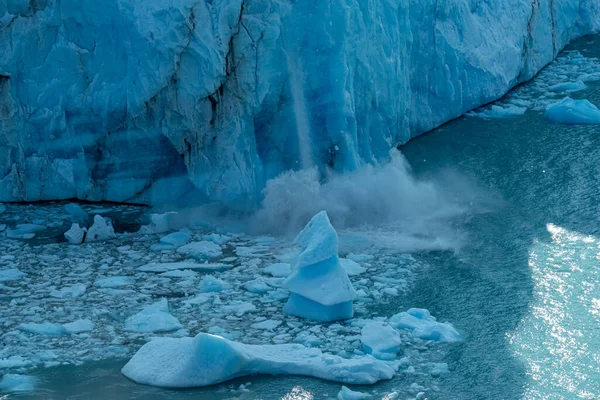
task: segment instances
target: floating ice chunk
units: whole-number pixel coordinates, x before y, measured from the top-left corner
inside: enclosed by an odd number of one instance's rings
[[[11,239],[22,239],[26,240],[34,238],[36,235],[36,233],[42,231],[46,229],[46,226],[35,224],[17,224],[14,229],[7,229],[7,237]]]
[[[68,333],[66,329],[61,324],[57,324],[48,322],[41,323],[23,323],[18,326],[19,330],[30,333],[38,335],[54,336],[59,335],[63,335]]]
[[[276,264],[272,264],[264,269],[264,271],[274,277],[288,277],[291,273],[291,265],[288,263],[274,263]]]
[[[224,311],[229,314],[234,314],[238,316],[241,316],[247,313],[256,311],[257,308],[252,303],[246,302],[241,302],[243,303],[234,304],[230,304],[223,307],[223,311]]]
[[[135,279],[131,277],[125,276],[115,276],[111,277],[97,279],[94,283],[95,286],[103,288],[114,288],[132,285],[135,284]]]
[[[89,215],[82,207],[75,203],[69,203],[64,206],[65,212],[70,215],[73,222],[77,222],[83,224],[84,224],[89,220]]]
[[[110,219],[101,217],[100,215],[95,215],[93,224],[89,229],[85,238],[85,243],[90,242],[107,240],[115,237],[116,236]]]
[[[227,243],[232,238],[230,237],[225,235],[214,233],[206,235],[205,234],[202,238],[203,241],[206,241],[213,242],[219,245],[223,245]]]
[[[190,299],[184,300],[184,304],[189,305],[198,305],[207,303],[213,299],[213,297],[212,293],[202,293]]]
[[[172,278],[188,278],[192,277],[192,278],[197,276],[197,273],[193,271],[189,270],[182,270],[176,269],[178,270],[173,270],[165,272],[158,275],[160,276]]]
[[[20,368],[29,366],[33,363],[29,360],[28,360],[21,356],[11,356],[11,357],[0,359],[0,369],[3,369]]]
[[[59,290],[54,290],[49,294],[53,297],[66,299],[70,299],[80,297],[84,295],[86,291],[87,286],[83,284],[76,284],[74,285],[65,287]]]
[[[172,229],[175,224],[174,220],[178,214],[177,212],[169,212],[162,214],[150,214],[150,224],[142,226],[138,232],[142,234],[150,234],[161,233],[166,232]]]
[[[0,393],[2,392],[6,393],[17,392],[33,391],[35,387],[36,382],[35,378],[26,375],[12,374],[5,374],[0,381]]]
[[[182,231],[174,232],[165,236],[160,239],[159,243],[151,245],[151,249],[155,251],[176,249],[188,243],[191,239],[191,233],[186,230],[180,230]]]
[[[259,278],[258,278],[244,284],[244,288],[248,291],[252,293],[256,293],[261,294],[265,293],[271,289],[269,285]]]
[[[74,244],[81,244],[84,240],[87,230],[87,228],[81,228],[78,223],[73,223],[71,227],[68,231],[64,233],[64,235],[68,242]]]
[[[219,257],[223,254],[220,246],[212,242],[206,241],[202,241],[200,242],[193,242],[178,248],[177,251],[178,253],[193,257],[201,260]]]
[[[556,92],[574,92],[578,91],[583,90],[587,87],[586,86],[584,82],[580,80],[577,80],[579,81],[562,83],[550,86],[548,89],[551,91]]]
[[[431,316],[428,310],[413,308],[405,312],[400,313],[393,316],[388,321],[390,325],[397,329],[406,329],[411,330],[413,336],[426,340],[431,340],[441,342],[455,342],[461,340],[460,334],[454,328],[450,323],[443,323],[437,322],[435,318]]]
[[[138,383],[162,387],[177,388],[196,387],[212,385],[238,377],[257,374],[286,375],[304,375],[349,384],[372,384],[384,379],[391,379],[395,374],[395,370],[388,364],[368,356],[354,359],[346,359],[336,356],[324,354],[316,349],[310,349],[298,344],[266,345],[247,345],[200,332],[195,338],[157,338],[144,345],[121,370],[124,375]]]
[[[313,217],[301,233],[297,236],[296,241],[303,249],[294,261],[293,272],[284,283],[284,287],[292,293],[284,308],[284,313],[323,322],[335,320],[352,318],[353,312],[352,302],[357,296],[345,270],[341,267],[338,255],[338,238],[337,233],[330,223],[327,213],[323,211]]]
[[[600,124],[600,110],[593,104],[586,100],[575,100],[568,97],[547,106],[544,115],[546,119],[556,122],[566,124]]]
[[[449,374],[449,370],[448,365],[447,363],[437,363],[439,364],[434,364],[432,369],[431,370],[430,374],[434,377],[438,377],[444,375]]]
[[[165,263],[150,263],[142,266],[138,268],[139,271],[148,272],[163,272],[175,270],[181,270],[212,271],[219,271],[227,269],[231,267],[231,265],[220,263],[201,263],[189,262],[183,261],[185,262]]]
[[[366,324],[361,331],[361,342],[365,351],[378,359],[389,360],[395,359],[397,354],[400,350],[401,340],[398,332],[389,325],[379,321],[373,321]]]
[[[179,330],[183,327],[177,318],[170,314],[167,299],[162,299],[157,302],[145,307],[138,313],[126,319],[124,331],[141,332],[167,332]]]
[[[6,210],[6,206],[4,204],[0,203],[0,214],[4,213]]]
[[[358,263],[352,260],[344,258],[340,258],[340,263],[341,265],[349,276],[356,276],[361,274],[365,272],[367,269],[363,267]]]
[[[251,327],[255,329],[266,330],[272,330],[276,328],[283,323],[281,322],[283,321],[271,320],[266,320],[261,322],[252,324]]]
[[[6,270],[0,270],[0,283],[3,282],[19,280],[26,277],[27,275],[23,272],[18,269],[8,269]]]
[[[476,117],[481,118],[495,118],[493,119],[509,118],[523,115],[527,111],[527,107],[520,107],[512,105],[501,106],[493,105],[487,109],[477,111],[473,111],[466,114],[468,116]]]
[[[349,389],[345,386],[342,386],[342,388],[338,394],[337,396],[337,400],[361,400],[368,399],[372,398],[372,395],[365,393],[361,392],[353,391]]]
[[[81,333],[91,331],[94,329],[94,325],[92,321],[88,319],[80,319],[70,323],[62,324],[67,333],[72,334]]]
[[[222,280],[211,275],[206,275],[201,279],[199,286],[199,293],[219,292],[224,290],[228,290],[232,288],[230,284]]]

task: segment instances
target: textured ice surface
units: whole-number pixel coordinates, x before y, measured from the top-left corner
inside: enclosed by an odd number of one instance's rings
[[[127,377],[137,382],[156,386],[176,388],[208,386],[237,377],[256,374],[289,375],[305,375],[339,382],[357,384],[371,384],[384,379],[391,379],[396,372],[392,366],[368,356],[351,359],[346,359],[336,356],[324,354],[316,349],[310,349],[298,344],[272,345],[247,345],[204,333],[201,333],[194,338],[173,339],[169,338],[153,340],[143,346],[124,367],[122,371]]]
[[[378,321],[374,321],[366,324],[361,331],[361,342],[366,352],[377,358],[386,360],[395,359],[397,354],[400,350],[400,346],[402,343],[398,332],[388,324]]]
[[[342,386],[342,387],[340,391],[337,396],[337,400],[363,400],[372,398],[372,395],[365,393],[351,390],[345,386]]]
[[[202,260],[214,258],[218,257],[222,255],[221,247],[217,244],[212,242],[206,241],[202,241],[200,242],[196,242],[190,243],[178,248],[177,251],[178,253],[198,259]]]
[[[545,118],[555,122],[567,124],[600,124],[600,110],[593,104],[586,100],[577,100],[566,97],[558,102],[548,105],[544,113]]]
[[[284,309],[285,313],[319,321],[331,321],[352,318],[353,314],[352,301],[356,299],[357,295],[345,269],[341,266],[338,254],[339,248],[339,242],[337,233],[331,224],[326,212],[322,211],[313,217],[295,240],[303,249],[296,257],[292,266],[293,272],[284,282],[284,287],[292,293]]]
[[[168,301],[166,299],[162,299],[157,302],[145,307],[138,313],[128,318],[125,322],[124,330],[136,332],[168,332],[177,330],[182,328],[182,326],[177,318],[171,315],[169,311]]]
[[[256,201],[264,182],[282,171],[312,164],[331,166],[338,171],[354,168],[360,163],[386,159],[390,148],[473,108],[498,98],[518,83],[528,79],[548,63],[569,40],[600,28],[600,6],[596,0],[529,1],[501,0],[481,2],[341,0],[335,7],[328,2],[290,2],[286,0],[181,1],[163,0],[104,2],[84,0],[73,3],[48,0],[34,2],[12,1],[0,3],[0,93],[0,136],[7,139],[0,148],[0,201],[64,199],[72,198],[153,203],[219,200],[247,204]]]
[[[451,324],[437,322],[435,318],[431,316],[428,310],[414,308],[404,312],[392,316],[389,320],[389,324],[398,329],[407,329],[412,331],[413,336],[426,340],[431,340],[441,342],[453,342],[461,340],[460,334],[454,328]]]
[[[186,256],[173,250],[151,251],[151,247],[167,234],[182,229],[175,226],[163,233],[115,233],[113,240],[77,245],[53,241],[37,242],[7,239],[0,232],[0,271],[19,268],[26,276],[0,284],[0,319],[3,325],[0,331],[0,374],[21,372],[31,368],[50,367],[63,364],[78,365],[87,361],[130,357],[145,342],[156,336],[169,337],[194,336],[201,332],[208,332],[246,344],[266,345],[295,343],[317,348],[325,354],[335,354],[345,359],[364,355],[360,336],[362,327],[375,316],[373,306],[388,302],[406,291],[417,272],[427,267],[409,255],[384,247],[365,246],[340,248],[340,254],[359,263],[370,272],[349,277],[359,296],[353,304],[355,319],[325,324],[284,314],[283,308],[291,293],[283,288],[285,278],[272,275],[265,270],[273,264],[290,261],[290,253],[297,253],[297,246],[288,240],[219,233],[207,228],[189,228],[193,241],[208,241],[208,237],[221,242],[223,255],[208,264],[188,260]],[[13,227],[17,223],[36,223],[48,226],[52,220],[62,222],[53,233],[57,238],[71,226],[72,219],[61,204],[26,205],[8,204],[0,219]],[[160,298],[168,299],[170,315],[179,321],[181,329],[169,332],[142,332],[125,330],[125,321]],[[402,373],[412,371],[429,375],[432,367],[423,360],[424,348],[435,346],[435,342],[425,342],[413,336],[410,330],[401,329],[402,349],[398,356]],[[19,330],[19,324],[50,322],[64,327],[79,320],[88,320],[94,325],[91,331],[57,335],[39,335]],[[91,214],[101,211],[115,222],[117,211],[134,216],[137,208],[129,206],[98,206],[82,203],[82,208]],[[207,273],[231,286],[228,290],[198,294],[200,283]],[[80,296],[68,297],[67,293],[76,294],[84,285],[87,289]],[[143,270],[150,265],[157,269]],[[211,267],[218,263],[217,271]]]

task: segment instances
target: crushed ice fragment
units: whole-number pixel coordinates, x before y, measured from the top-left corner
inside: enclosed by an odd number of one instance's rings
[[[337,396],[337,400],[361,400],[368,399],[372,398],[372,395],[365,393],[351,390],[345,386],[342,386],[341,390],[340,391]]]
[[[366,353],[368,353],[379,359],[386,360],[392,360],[396,358],[396,356],[400,349],[401,341],[399,334],[396,330],[389,325],[379,321],[373,321],[366,324],[361,331],[361,342]]]
[[[406,312],[402,312],[391,317],[388,322],[392,326],[397,329],[406,329],[411,331],[413,336],[421,339],[442,342],[455,342],[461,340],[461,336],[450,323],[443,323],[437,322],[435,318],[431,316],[428,310],[413,308]]]
[[[170,314],[167,299],[162,299],[157,302],[145,307],[138,313],[128,318],[125,322],[124,330],[134,332],[167,332],[179,330],[183,327],[177,318]]]
[[[198,259],[202,260],[214,258],[218,257],[222,255],[222,251],[220,246],[212,242],[206,241],[202,241],[200,242],[194,242],[190,243],[178,248],[177,251],[178,253]]]
[[[232,287],[230,284],[222,280],[211,275],[205,275],[200,282],[198,290],[200,294],[201,293],[218,292],[231,289]]]

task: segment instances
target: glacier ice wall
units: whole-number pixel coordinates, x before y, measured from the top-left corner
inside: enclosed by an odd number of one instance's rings
[[[596,0],[321,0],[0,0],[0,201],[28,201],[71,198],[135,202],[155,204],[178,201],[217,201],[254,205],[265,182],[282,171],[316,165],[341,171],[386,158],[390,148],[502,95],[513,86],[532,77],[573,38],[600,30],[600,2]]]

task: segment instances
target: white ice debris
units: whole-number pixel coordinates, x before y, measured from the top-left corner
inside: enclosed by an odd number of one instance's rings
[[[186,244],[191,240],[192,236],[190,230],[183,230],[171,233],[161,238],[158,243],[152,244],[151,249],[156,251],[169,250],[174,250]]]
[[[75,334],[80,333],[92,331],[94,329],[94,325],[92,321],[88,319],[82,319],[69,323],[63,324],[63,327],[67,333],[71,334]]]
[[[429,311],[425,309],[411,308],[406,312],[402,312],[391,317],[388,322],[392,326],[397,329],[406,329],[412,331],[412,335],[421,339],[442,342],[455,342],[461,340],[461,336],[450,323],[443,323],[437,322],[435,318],[430,315]]]
[[[87,230],[87,228],[81,228],[78,223],[73,223],[69,230],[68,231],[64,233],[64,235],[68,242],[72,244],[81,244],[84,240]]]
[[[366,324],[361,331],[361,342],[366,353],[368,353],[379,359],[387,360],[391,360],[395,359],[402,343],[398,332],[388,324],[378,321],[373,321]]]
[[[114,277],[109,277],[97,279],[94,283],[94,286],[105,288],[115,288],[132,285],[135,283],[135,279],[131,277],[125,276],[112,276]]]
[[[265,268],[265,272],[273,276],[274,277],[284,277],[284,278],[288,277],[291,273],[291,265],[288,263],[274,263],[276,264],[272,264]]]
[[[0,283],[3,282],[19,280],[26,277],[27,275],[18,269],[12,268],[13,269],[1,270],[0,271]]]
[[[357,262],[347,258],[340,258],[340,263],[341,265],[349,276],[356,276],[361,274],[365,272],[367,269],[363,267]]]
[[[231,267],[229,264],[219,263],[201,263],[185,261],[184,262],[162,263],[151,263],[143,265],[138,268],[139,271],[148,272],[164,272],[174,270],[183,270],[210,271],[219,271],[227,269]]]
[[[203,260],[218,257],[222,255],[222,251],[220,246],[213,242],[205,241],[198,242],[194,242],[190,243],[178,248],[177,251],[178,253],[198,259]]]
[[[128,318],[125,322],[124,331],[140,332],[167,332],[179,330],[182,326],[178,319],[171,315],[169,311],[168,303],[166,299],[162,299],[157,302],[147,306],[138,313]]]
[[[100,215],[95,215],[93,224],[88,230],[85,240],[86,243],[90,242],[107,240],[115,237],[115,232],[110,219],[101,217]]]
[[[294,240],[303,248],[294,261],[292,274],[286,280],[283,286],[291,292],[290,297],[283,310],[288,314],[318,321],[331,321],[352,318],[354,312],[352,302],[357,296],[345,270],[341,267],[338,255],[338,236],[330,222],[326,212],[322,211],[313,217],[304,229]]]
[[[178,388],[208,386],[241,376],[257,374],[292,375],[303,375],[350,384],[371,384],[384,379],[391,379],[395,374],[395,369],[388,364],[368,356],[351,359],[325,354],[316,349],[310,349],[298,344],[266,345],[248,345],[228,340],[222,337],[201,333],[194,338],[157,338],[144,345],[122,369],[123,374],[134,381],[139,383],[162,387]]]
[[[150,214],[150,223],[141,227],[138,233],[147,234],[151,234],[167,232],[173,228],[175,224],[174,220],[178,214],[177,212],[168,212],[161,214]]]
[[[361,400],[368,399],[372,398],[372,395],[365,393],[351,390],[345,386],[342,386],[342,388],[340,391],[337,396],[337,400]]]
[[[52,297],[66,299],[70,299],[80,297],[84,295],[86,291],[87,287],[85,284],[73,284],[75,285],[67,286],[57,290],[53,290],[50,294]]]
[[[222,280],[211,275],[205,275],[200,282],[198,290],[199,293],[219,292],[221,291],[231,289],[232,287],[230,284]]]
[[[600,110],[593,104],[586,100],[575,100],[567,97],[557,102],[549,105],[548,104],[544,115],[546,119],[556,122],[566,124],[600,124]]]

